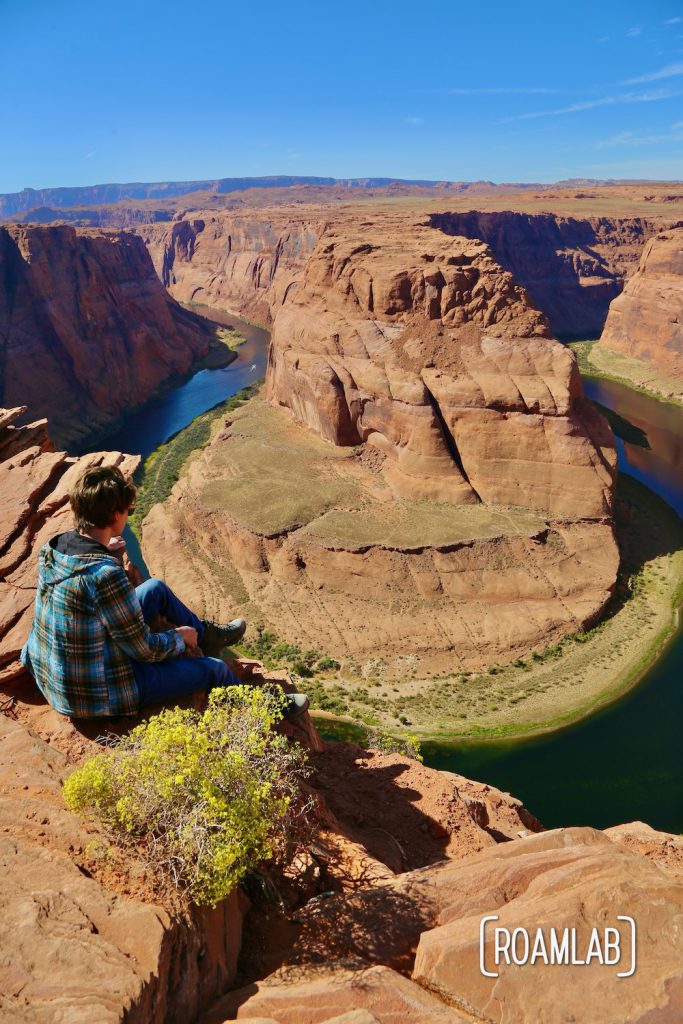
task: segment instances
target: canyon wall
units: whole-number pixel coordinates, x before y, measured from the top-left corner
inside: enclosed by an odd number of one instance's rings
[[[53,435],[60,444],[71,443],[114,422],[132,408],[148,399],[163,382],[188,371],[195,359],[208,351],[212,335],[208,327],[173,301],[161,287],[145,247],[137,236],[126,233],[56,227],[13,226],[0,228],[0,403],[10,406],[27,405],[29,417],[50,416]]]
[[[659,373],[672,377],[680,387],[683,383],[683,225],[661,233],[650,239],[643,252],[637,272],[629,280],[622,294],[612,301],[603,333],[597,348],[641,360]]]
[[[446,234],[486,242],[496,262],[526,289],[534,306],[545,314],[554,334],[569,337],[598,337],[604,325],[610,303],[621,291],[627,278],[634,273],[647,240],[663,227],[661,218],[592,216],[576,217],[552,213],[492,212],[467,211],[402,215],[391,208],[368,211],[347,207],[343,212],[313,204],[295,209],[275,208],[236,215],[215,210],[184,213],[172,227],[161,224],[137,228],[149,248],[159,275],[176,299],[222,305],[270,320],[269,302],[255,303],[249,289],[251,274],[257,275],[262,300],[271,282],[258,268],[301,271],[302,261],[326,226],[388,226],[398,239],[409,238],[414,227],[428,226]]]
[[[534,304],[545,313],[555,334],[575,338],[593,338],[599,335],[605,322],[610,303],[622,290],[625,279],[634,272],[645,243],[662,226],[659,222],[639,217],[618,218],[605,216],[577,218],[548,213],[490,212],[470,211],[432,214],[427,218],[430,224],[447,233],[485,241],[500,264],[514,275],[515,279],[526,288]]]
[[[271,323],[273,309],[278,306],[303,270],[325,224],[323,212],[297,212],[273,210],[263,215],[258,210],[249,215],[218,214],[208,211],[194,213],[170,225],[161,224],[140,226],[136,230],[149,249],[158,276],[171,295],[180,302],[205,304],[238,313],[262,323]]]

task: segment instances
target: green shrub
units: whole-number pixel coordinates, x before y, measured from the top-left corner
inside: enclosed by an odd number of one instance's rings
[[[300,778],[305,774],[306,752],[270,728],[282,717],[282,694],[256,688],[232,687],[211,692],[206,712],[176,708],[163,711],[116,741],[109,752],[97,755],[75,771],[66,781],[63,795],[70,809],[101,822],[115,842],[141,854],[163,886],[170,882],[199,904],[214,905],[229,894],[251,866],[281,850],[293,832]]]
[[[421,762],[423,761],[419,740],[416,735],[395,736],[384,730],[376,728],[368,728],[366,742],[368,749],[378,750],[383,753],[398,753],[402,755]]]
[[[336,671],[340,669],[340,664],[336,659],[326,656],[319,660],[316,666],[316,671]]]

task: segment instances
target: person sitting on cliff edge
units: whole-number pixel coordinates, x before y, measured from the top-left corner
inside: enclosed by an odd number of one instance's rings
[[[117,554],[122,548],[121,534],[135,503],[136,487],[117,467],[87,468],[69,494],[77,528],[53,537],[40,549],[38,583],[33,624],[20,658],[51,706],[60,713],[82,719],[134,715],[147,705],[174,701],[201,690],[242,684],[217,655],[222,648],[235,643],[245,634],[246,622],[239,618],[223,626],[202,620],[186,607],[161,579],[150,579],[134,588]],[[288,695],[284,716],[291,719],[306,710],[309,701],[303,694]],[[166,632],[151,632],[150,623],[159,615],[176,627]],[[178,657],[199,645],[206,657]]]

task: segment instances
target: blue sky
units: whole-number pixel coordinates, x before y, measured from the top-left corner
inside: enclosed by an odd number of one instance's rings
[[[117,4],[79,0],[0,0],[0,193],[30,187],[279,174],[511,181],[551,181],[567,177],[683,178],[683,0],[501,3],[428,3],[376,0],[234,3],[229,0],[118,0]]]

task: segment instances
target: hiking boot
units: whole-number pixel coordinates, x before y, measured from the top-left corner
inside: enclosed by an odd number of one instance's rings
[[[302,715],[308,710],[310,703],[309,699],[305,694],[297,693],[285,694],[285,705],[283,711],[283,719],[289,721],[296,719]]]
[[[238,642],[243,637],[247,625],[244,619],[238,618],[226,624],[218,624],[211,622],[206,622],[204,631],[201,638],[200,645],[206,657],[217,656],[223,648],[231,646]]]

